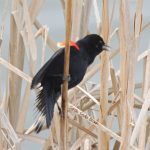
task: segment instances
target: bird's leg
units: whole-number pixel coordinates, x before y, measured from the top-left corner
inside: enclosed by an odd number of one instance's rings
[[[54,75],[52,76],[58,77],[62,77],[62,80],[65,81],[67,80],[69,83],[70,79],[70,75],[64,76],[66,75],[56,74],[58,75]],[[55,102],[57,103],[57,106],[59,113],[60,116],[64,117],[64,115],[61,108],[58,103],[59,102]]]
[[[60,116],[62,113],[62,111],[57,101],[57,106],[59,113]]]

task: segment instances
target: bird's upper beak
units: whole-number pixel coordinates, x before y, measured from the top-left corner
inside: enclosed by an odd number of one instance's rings
[[[109,46],[105,44],[102,48],[103,50],[108,51],[110,50],[110,47]]]

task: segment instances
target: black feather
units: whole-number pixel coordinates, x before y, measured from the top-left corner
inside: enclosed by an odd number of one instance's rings
[[[46,119],[46,123],[47,127],[49,127],[52,119],[53,118],[54,106],[57,101],[58,98],[60,94],[60,91],[55,91],[55,89],[53,89],[50,85],[49,86],[50,82],[47,82],[43,84],[42,87],[43,87],[39,92],[37,96],[36,103],[36,107]],[[40,126],[41,129],[41,125],[39,122],[39,125],[37,126]],[[38,128],[39,128],[39,127],[36,127]]]
[[[48,70],[48,69],[50,66],[52,62],[55,58],[57,55],[57,57],[63,53],[63,49],[60,49],[55,53],[54,54],[48,62],[47,60],[47,62],[38,72],[34,77],[31,84],[31,89],[33,89],[40,83],[41,83],[44,77]]]
[[[39,133],[41,130],[43,126],[43,122],[39,122],[36,124],[35,131],[37,133]]]

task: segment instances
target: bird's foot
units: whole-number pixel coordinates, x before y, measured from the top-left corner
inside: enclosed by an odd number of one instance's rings
[[[60,116],[62,113],[62,111],[57,101],[57,106],[59,113]]]
[[[68,81],[69,82],[71,80],[70,75],[63,75],[63,81]]]
[[[57,105],[60,117],[63,118],[64,118],[64,114],[61,108],[57,102]]]

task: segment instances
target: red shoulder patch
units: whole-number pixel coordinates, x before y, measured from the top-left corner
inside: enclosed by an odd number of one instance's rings
[[[70,41],[70,46],[71,46],[75,47],[79,52],[80,50],[79,46],[75,43],[76,42]]]
[[[71,46],[75,47],[79,52],[80,50],[80,49],[78,45],[76,45],[78,44],[72,41],[69,42],[70,46]],[[57,45],[59,47],[65,47],[65,42],[58,42]]]

